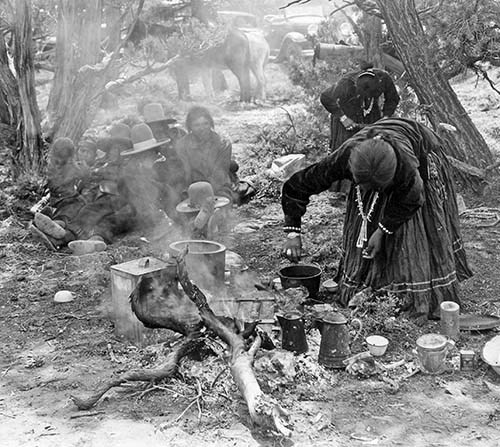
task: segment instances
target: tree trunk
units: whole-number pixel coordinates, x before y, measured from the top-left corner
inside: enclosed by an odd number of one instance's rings
[[[431,49],[433,44],[428,40],[417,13],[414,0],[376,0],[399,56],[407,71],[409,82],[416,94],[430,123],[436,131],[442,134],[446,142],[446,149],[449,155],[476,167],[484,168],[492,163],[493,157],[486,143],[460,102],[457,96],[445,78]],[[441,123],[452,124],[458,132],[449,132],[438,125]]]
[[[53,85],[48,104],[48,118],[49,126],[48,135],[51,140],[61,137],[68,137],[77,143],[84,132],[91,124],[100,100],[99,92],[103,92],[106,79],[100,72],[101,67],[96,67],[100,58],[101,0],[77,0],[69,1],[59,0],[58,9],[58,25],[56,51],[56,67]]]
[[[17,122],[17,110],[19,106],[19,93],[18,91],[15,77],[9,66],[9,61],[7,53],[7,49],[3,35],[0,38],[0,122],[15,127]]]
[[[44,164],[43,144],[40,125],[40,114],[36,98],[32,49],[32,30],[30,2],[26,0],[20,0],[16,1],[14,36],[14,55],[13,59],[15,72],[17,79],[17,99],[12,92],[9,94],[14,102],[16,111],[17,138],[18,142],[17,146],[13,151],[11,159],[12,163],[11,174],[15,180],[23,175],[41,174]]]
[[[110,52],[114,51],[117,47],[120,41],[121,21],[120,19],[121,15],[120,8],[116,4],[110,3],[105,6],[104,13],[105,11],[106,31],[107,38],[106,47],[106,51]]]
[[[364,38],[364,42],[363,42],[366,53],[366,61],[373,63],[374,66],[378,68],[384,68],[384,65],[381,47],[382,35],[382,27],[380,18],[365,14],[366,20],[365,18]]]
[[[192,17],[194,17],[201,21],[203,23],[208,24],[210,17],[209,13],[204,3],[204,0],[191,0],[191,11]]]

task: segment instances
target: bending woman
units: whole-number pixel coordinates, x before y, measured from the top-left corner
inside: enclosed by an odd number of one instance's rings
[[[439,317],[439,304],[444,300],[459,302],[458,281],[471,277],[460,235],[457,205],[449,166],[439,137],[425,126],[409,119],[389,118],[370,125],[349,139],[331,155],[292,176],[283,186],[282,205],[285,216],[285,230],[288,234],[284,247],[284,253],[291,261],[299,261],[301,254],[301,218],[305,213],[310,196],[328,189],[334,181],[348,179],[353,182],[349,194],[343,232],[343,254],[337,277],[340,287],[340,300],[345,306],[355,293],[365,287],[393,292],[400,298],[402,310],[414,316],[425,315],[431,318]]]

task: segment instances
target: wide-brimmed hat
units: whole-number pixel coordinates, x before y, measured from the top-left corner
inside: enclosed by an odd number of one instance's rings
[[[231,202],[229,198],[222,196],[216,196],[210,183],[201,181],[202,182],[196,182],[190,185],[188,189],[188,199],[181,202],[176,206],[176,211],[183,213],[198,212],[201,208],[201,206],[206,199],[213,198],[215,208],[219,208],[227,205]]]
[[[110,137],[115,138],[122,138],[131,139],[131,131],[130,127],[126,124],[122,123],[116,123],[110,128],[109,133]]]
[[[118,147],[121,154],[133,150],[133,144],[131,138],[115,137],[105,137],[97,140],[97,148],[101,151],[108,154],[112,147]]]
[[[172,118],[168,118],[165,116],[163,107],[161,103],[149,103],[144,106],[143,114],[144,120],[147,124],[164,121],[168,124],[172,124],[176,123],[176,120]]]
[[[164,141],[158,142],[154,137],[151,129],[146,123],[142,123],[133,126],[131,130],[131,137],[133,144],[133,149],[130,151],[126,151],[122,152],[123,156],[135,155],[155,148],[160,146],[166,142]]]

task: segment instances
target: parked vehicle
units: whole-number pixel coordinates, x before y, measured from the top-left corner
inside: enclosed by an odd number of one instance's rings
[[[260,28],[258,24],[258,20],[256,16],[252,14],[244,12],[238,11],[225,10],[217,11],[217,18],[222,22],[228,24],[244,31],[254,31]]]
[[[320,24],[326,20],[325,16],[321,14],[304,14],[296,13],[293,15],[289,14],[285,15],[269,15],[264,17],[264,30],[269,44],[271,48],[271,56],[274,56],[276,61],[290,61],[298,58],[311,57],[313,56],[314,39],[318,31]]]

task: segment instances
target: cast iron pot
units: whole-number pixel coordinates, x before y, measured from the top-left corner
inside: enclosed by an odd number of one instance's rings
[[[294,264],[280,269],[278,273],[281,281],[282,286],[284,289],[303,286],[308,290],[310,298],[315,298],[319,290],[322,270],[319,266],[310,264]]]

